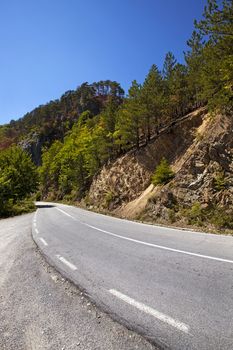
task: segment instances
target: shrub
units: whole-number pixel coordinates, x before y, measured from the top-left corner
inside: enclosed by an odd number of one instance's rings
[[[109,191],[105,194],[105,196],[104,200],[105,200],[104,206],[106,209],[109,208],[110,205],[113,200],[114,200],[115,196],[113,192]]]
[[[232,210],[228,210],[228,211],[224,208],[214,206],[207,208],[202,208],[199,202],[197,202],[193,204],[191,208],[187,209],[183,212],[184,216],[188,219],[188,223],[192,225],[204,226],[208,226],[210,224],[217,228],[218,229],[233,229],[233,212]]]
[[[152,184],[156,185],[165,184],[169,182],[175,175],[165,158],[162,158],[161,162],[160,163],[156,168],[154,175],[153,175],[151,180],[152,182]]]
[[[202,209],[200,203],[198,202],[196,202],[192,205],[193,206],[185,211],[185,216],[187,217],[188,221],[189,224],[193,225],[197,225],[202,226],[203,224],[204,219],[205,221],[205,216],[204,209]]]
[[[224,173],[223,172],[219,172],[219,174],[218,172],[214,178],[213,183],[214,188],[216,191],[220,191],[224,189],[225,189],[226,185],[226,181],[224,175]]]
[[[209,222],[219,229],[224,229],[224,228],[233,230],[233,210],[227,211],[223,208],[214,208],[211,213],[210,217],[209,218]]]
[[[172,208],[170,209],[168,209],[168,216],[169,222],[173,223],[176,222],[176,213],[174,209]]]
[[[38,183],[37,182],[37,171],[28,154],[23,151],[20,147],[14,146],[6,150],[0,152],[0,217],[4,217],[16,214],[27,211],[32,209],[32,204],[27,202],[26,199],[32,195],[32,194],[37,188]],[[22,210],[20,209],[20,205],[22,205]],[[26,202],[24,203],[24,199]]]

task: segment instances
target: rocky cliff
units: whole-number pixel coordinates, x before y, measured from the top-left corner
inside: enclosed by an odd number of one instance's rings
[[[201,225],[210,224],[221,226],[220,216],[225,217],[225,221],[229,221],[229,225],[231,229],[231,219],[233,224],[233,120],[232,116],[215,115],[211,116],[202,108],[190,114],[181,120],[165,129],[147,145],[143,147],[138,151],[132,151],[102,169],[101,173],[94,179],[88,197],[88,204],[100,209],[107,209],[122,217],[133,218],[140,218],[144,220],[163,223],[173,223]],[[151,186],[151,176],[162,157],[166,158],[172,166],[175,176],[173,180],[164,186]]]

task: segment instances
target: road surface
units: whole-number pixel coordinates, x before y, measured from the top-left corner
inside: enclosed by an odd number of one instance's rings
[[[102,215],[77,208],[60,204],[48,205],[41,204],[33,220],[33,237],[51,264],[88,293],[89,297],[104,310],[111,314],[113,318],[118,320],[132,329],[144,335],[149,339],[163,348],[174,349],[190,349],[233,350],[233,237],[214,235],[146,225]]]
[[[34,214],[30,214],[0,221],[0,350],[136,350],[151,350],[155,349],[152,345],[136,334],[129,331],[93,306],[87,298],[75,287],[68,282],[58,273],[46,263],[32,239],[31,234],[31,225]]]

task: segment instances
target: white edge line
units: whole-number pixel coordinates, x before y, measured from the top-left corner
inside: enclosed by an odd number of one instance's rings
[[[77,268],[74,264],[71,263],[63,257],[59,255],[56,255],[56,256],[60,261],[66,265],[72,270],[74,271],[78,269]]]
[[[41,237],[39,238],[42,243],[46,246],[48,246],[48,243]]]
[[[57,207],[56,208],[56,209],[63,213],[65,215],[73,219],[74,220],[76,220],[73,216],[67,213],[61,209]]]
[[[146,313],[152,316],[169,325],[174,327],[180,331],[181,331],[187,334],[189,331],[190,327],[184,323],[174,319],[169,316],[158,311],[144,304],[137,301],[132,298],[113,289],[110,289],[109,292],[110,293],[125,302],[132,306],[136,307],[137,309]]]
[[[225,259],[196,253],[191,252],[168,247],[154,244],[134,239],[116,234],[99,228],[80,221],[82,223],[86,226],[87,226],[96,230],[115,237],[130,241],[136,243],[156,248],[160,249],[174,252],[187,255],[216,261],[233,264],[233,260]],[[70,217],[74,220],[76,220],[76,218],[75,218],[61,209],[56,207],[56,209],[60,211],[64,214]]]
[[[197,235],[202,235],[206,236],[207,235],[216,237],[216,234],[210,232],[206,232],[196,231],[193,229],[188,228],[176,227],[169,226],[167,227],[162,225],[137,221],[135,221],[128,219],[116,217],[100,213],[95,212],[91,210],[85,209],[78,207],[78,208],[71,205],[64,204],[51,202],[51,204],[55,204],[63,207],[72,208],[78,209],[78,210],[105,217],[110,218],[116,220],[123,221],[127,223],[137,224],[151,228],[157,228],[165,230],[171,230],[180,231],[184,231],[191,234],[195,233]],[[221,237],[229,238],[229,235],[225,234],[221,234]],[[37,209],[36,214],[37,212],[40,209]],[[46,203],[49,204],[49,202]]]
[[[85,225],[98,231],[100,231],[109,235],[126,240],[144,245],[160,249],[174,252],[192,256],[198,257],[211,260],[218,261],[222,262],[229,263],[233,264],[233,260],[231,260],[205,255],[190,252],[176,249],[175,248],[171,248],[164,246],[154,244],[138,240],[123,236],[107,231],[101,229],[91,225],[85,223]]]

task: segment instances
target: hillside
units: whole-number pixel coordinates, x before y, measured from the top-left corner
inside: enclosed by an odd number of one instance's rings
[[[233,2],[226,0],[219,6],[215,0],[208,0],[202,19],[195,23],[195,29],[187,43],[188,49],[184,56],[184,64],[179,63],[171,51],[166,54],[162,69],[153,63],[142,83],[133,80],[126,96],[120,84],[115,81],[106,80],[89,84],[85,82],[73,91],[68,91],[58,99],[37,108],[20,119],[0,127],[0,216],[5,215],[20,201],[28,197],[46,200],[63,200],[75,203],[84,203],[90,208],[106,210],[121,216],[159,222],[214,226],[220,228],[232,228],[232,132],[233,98],[233,29],[232,24]],[[28,187],[23,175],[27,173],[30,185]]]
[[[101,209],[108,208],[114,209],[137,198],[147,187],[151,182],[151,176],[159,162],[164,157],[171,162],[177,157],[183,154],[187,148],[191,145],[195,136],[194,130],[202,123],[202,119],[205,114],[205,109],[202,108],[177,121],[174,125],[168,126],[163,130],[148,144],[138,150],[134,150],[119,158],[111,164],[104,167],[99,175],[94,179],[90,190],[89,199],[91,205],[98,205]]]
[[[233,140],[232,136],[233,124],[232,116],[226,116],[220,115],[210,116],[203,107],[183,118],[174,125],[162,131],[160,135],[148,145],[135,152],[130,152],[104,168],[98,176],[93,181],[88,198],[88,205],[103,211],[110,211],[116,215],[127,218],[167,224],[192,225],[211,227],[218,226],[224,226],[233,229]],[[151,185],[151,176],[162,157],[168,159],[175,174],[174,179],[166,185],[155,186]]]
[[[110,96],[114,96],[119,104],[124,96],[124,91],[118,82],[108,80],[89,84],[85,82],[75,90],[70,90],[64,93],[59,99],[51,101],[44,105],[39,106],[18,120],[12,120],[9,124],[0,126],[0,150],[4,150],[14,144],[18,144],[32,156],[32,159],[37,166],[41,164],[42,147],[50,147],[55,140],[63,141],[65,136],[70,130],[81,114],[86,111],[89,111],[91,116],[96,116],[104,109],[107,101]]]

